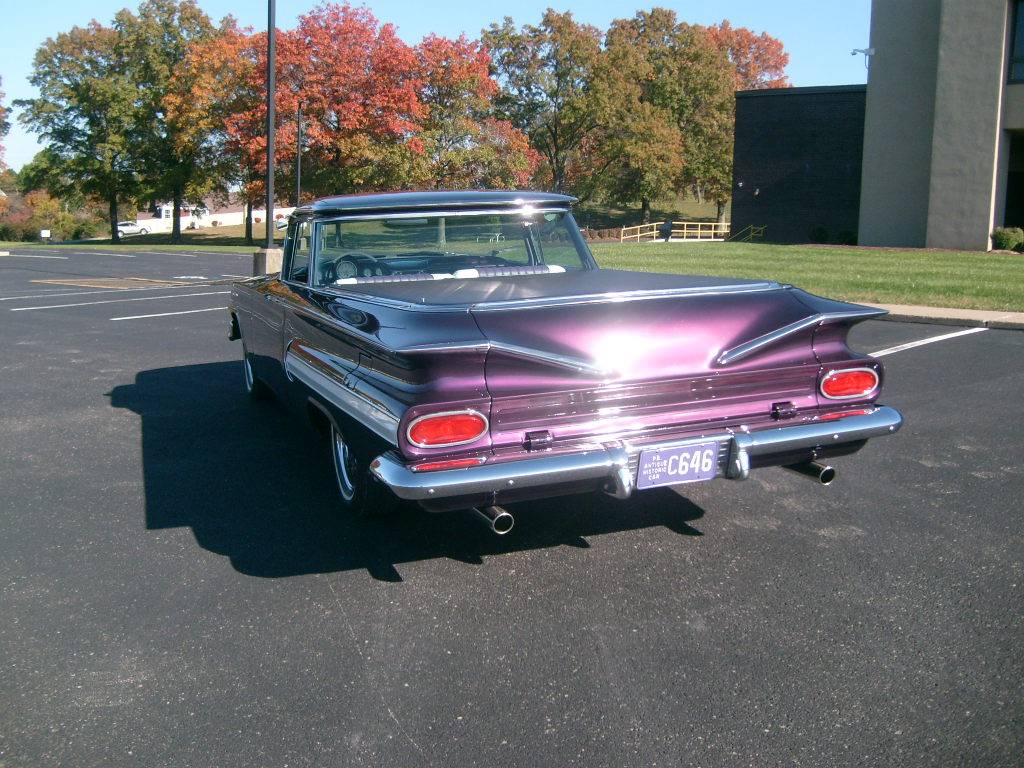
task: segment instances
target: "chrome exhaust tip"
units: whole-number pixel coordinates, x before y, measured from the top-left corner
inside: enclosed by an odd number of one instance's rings
[[[486,522],[495,535],[504,535],[509,533],[513,528],[515,523],[513,515],[503,508],[496,506],[490,506],[479,508],[472,508],[472,511]]]
[[[822,485],[828,485],[832,483],[836,476],[836,471],[831,465],[824,465],[814,461],[808,461],[800,464],[787,465],[786,468],[797,473],[816,479]]]

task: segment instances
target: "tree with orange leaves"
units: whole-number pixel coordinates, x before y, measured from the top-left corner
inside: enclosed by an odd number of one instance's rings
[[[530,148],[528,138],[509,122],[493,117],[492,100],[500,88],[490,74],[490,57],[481,44],[461,36],[456,40],[430,35],[416,48],[420,63],[420,97],[423,107],[420,131],[414,139],[422,149],[418,185],[439,188],[521,187],[528,185],[540,159],[539,153]]]
[[[789,81],[785,74],[785,69],[789,61],[789,55],[785,52],[783,42],[765,33],[758,34],[746,28],[733,28],[728,20],[724,20],[719,25],[707,27],[708,33],[717,46],[727,55],[735,70],[734,77],[736,90],[745,90],[788,87]]]

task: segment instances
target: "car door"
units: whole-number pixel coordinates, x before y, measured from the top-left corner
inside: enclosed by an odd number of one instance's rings
[[[254,315],[253,332],[253,352],[258,375],[276,391],[283,392],[286,384],[283,363],[285,340],[285,322],[289,305],[307,301],[309,273],[312,253],[312,223],[308,220],[297,220],[290,223],[285,243],[282,269],[279,279],[268,280],[257,288],[260,298],[260,310]]]

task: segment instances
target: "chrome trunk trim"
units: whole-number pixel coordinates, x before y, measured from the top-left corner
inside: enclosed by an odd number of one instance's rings
[[[716,359],[717,364],[723,366],[731,364],[748,356],[789,336],[811,327],[846,320],[863,320],[881,316],[887,314],[886,310],[874,308],[864,308],[850,311],[818,313],[786,325],[749,341],[721,352]]]

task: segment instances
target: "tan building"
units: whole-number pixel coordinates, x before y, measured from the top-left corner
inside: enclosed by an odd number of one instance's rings
[[[864,245],[989,249],[991,229],[1001,226],[1024,226],[1024,0],[872,0],[871,53],[866,102],[858,241]]]

